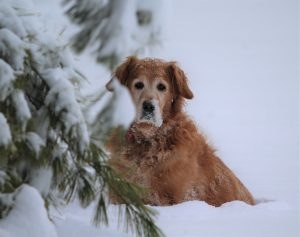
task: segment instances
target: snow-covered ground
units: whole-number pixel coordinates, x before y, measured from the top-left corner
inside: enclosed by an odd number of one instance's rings
[[[56,237],[56,230],[54,226],[49,219],[46,209],[43,207],[45,206],[44,201],[41,197],[39,192],[34,188],[28,185],[23,185],[18,194],[15,201],[14,207],[7,217],[1,221],[0,226],[0,236],[3,237]]]
[[[299,155],[299,63],[298,59],[299,47],[299,25],[297,0],[198,0],[184,1],[174,0],[170,13],[168,37],[162,50],[154,56],[178,61],[188,76],[195,98],[187,103],[187,110],[218,151],[219,155],[246,185],[258,201],[257,206],[249,206],[240,202],[232,202],[216,208],[199,201],[190,202],[168,207],[156,207],[158,214],[157,223],[168,237],[228,236],[233,237],[262,236],[295,237],[300,236],[299,196],[299,170],[300,166]],[[116,207],[111,207],[110,213],[112,226],[105,228],[92,227],[91,220],[94,207],[83,209],[75,202],[58,212],[53,212],[51,217],[55,225],[58,237],[101,236],[132,236],[116,229],[117,217]],[[62,11],[58,1],[43,1],[35,0],[38,9],[46,16],[45,21],[55,33],[64,32],[61,37],[68,37],[75,28],[69,26],[67,20],[61,15]],[[94,64],[91,57],[85,56],[76,56],[79,69],[100,87],[109,79],[108,73],[100,66]],[[3,233],[10,229],[2,223]],[[33,191],[27,188],[25,191],[35,195]]]

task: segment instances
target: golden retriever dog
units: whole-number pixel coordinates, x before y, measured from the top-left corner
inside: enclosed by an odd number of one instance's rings
[[[234,174],[215,154],[214,150],[206,141],[204,137],[198,130],[194,123],[183,111],[184,99],[192,99],[193,95],[184,72],[179,68],[175,62],[167,62],[157,59],[139,59],[135,57],[130,57],[114,71],[114,76],[120,83],[128,88],[136,109],[136,118],[126,133],[125,138],[120,140],[117,132],[112,135],[107,145],[108,149],[111,153],[110,163],[126,180],[144,188],[148,192],[144,192],[142,198],[145,204],[156,205],[170,205],[192,200],[201,200],[215,207],[234,200],[239,200],[254,205],[254,199],[248,190]],[[112,79],[106,86],[108,90],[112,91]]]

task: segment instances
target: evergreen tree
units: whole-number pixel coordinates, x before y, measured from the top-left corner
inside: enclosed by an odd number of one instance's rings
[[[88,48],[94,48],[96,56],[98,62],[106,64],[112,70],[126,57],[133,54],[138,55],[147,55],[149,50],[153,49],[162,42],[163,34],[162,14],[166,0],[144,1],[146,0],[88,0],[84,1],[78,0],[62,0],[67,9],[66,12],[71,21],[79,26],[79,31],[75,35],[72,42],[75,50],[79,53]]]
[[[82,77],[73,66],[71,58],[66,45],[57,44],[55,39],[41,31],[41,27],[37,25],[38,19],[28,7],[28,1],[13,1],[8,0],[0,2],[0,218],[5,218],[13,207],[14,200],[23,184],[28,184],[37,189],[43,197],[47,206],[55,204],[55,200],[63,199],[67,203],[77,196],[83,208],[94,201],[98,203],[94,219],[96,224],[103,222],[107,224],[108,220],[106,209],[109,201],[106,194],[108,189],[113,190],[125,205],[120,206],[120,211],[128,227],[140,236],[158,236],[162,234],[153,222],[153,211],[143,205],[139,197],[137,188],[122,180],[107,164],[107,158],[103,150],[91,142],[75,89],[79,86]]]

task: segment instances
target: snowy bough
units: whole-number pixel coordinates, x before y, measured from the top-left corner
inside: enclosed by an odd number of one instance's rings
[[[39,21],[28,1],[13,1],[8,0],[0,2],[0,217],[3,223],[11,214],[16,206],[20,205],[22,197],[30,194],[33,187],[44,200],[46,209],[63,201],[67,203],[78,197],[83,208],[95,201],[97,205],[94,218],[95,224],[108,223],[108,218],[106,210],[109,201],[106,194],[108,188],[116,192],[124,204],[120,208],[120,213],[130,229],[136,232],[140,236],[161,236],[160,232],[153,222],[153,211],[143,205],[139,197],[137,188],[125,182],[107,165],[105,153],[97,146],[90,142],[86,124],[75,88],[79,85],[82,78],[73,66],[71,57],[65,45],[57,44],[57,40],[46,33],[40,26],[35,23]]]
[[[150,52],[161,46],[165,30],[165,24],[164,24],[168,0],[155,0],[151,1],[139,0],[87,0],[83,1],[79,0],[62,0],[66,8],[66,15],[70,18],[71,22],[77,25],[79,30],[74,36],[72,42],[73,48],[79,53],[89,48],[93,49],[98,62],[106,64],[112,70],[126,57],[133,54],[143,56],[149,56]]]

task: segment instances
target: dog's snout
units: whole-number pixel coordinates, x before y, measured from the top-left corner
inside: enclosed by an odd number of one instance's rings
[[[143,110],[146,112],[150,113],[154,111],[155,107],[152,103],[153,102],[148,101],[144,101],[143,104]]]

